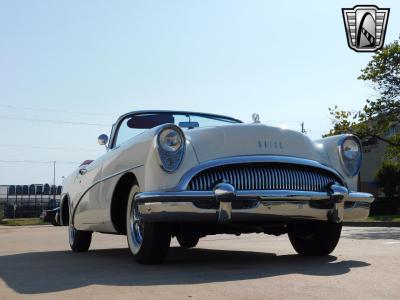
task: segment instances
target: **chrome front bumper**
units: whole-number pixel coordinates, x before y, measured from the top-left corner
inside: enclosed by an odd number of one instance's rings
[[[216,185],[213,191],[178,191],[144,192],[138,194],[134,197],[138,204],[139,211],[145,221],[192,222],[217,222],[221,223],[234,222],[252,222],[298,220],[318,220],[336,222],[365,219],[369,216],[370,204],[375,200],[371,194],[348,191],[345,187],[333,184],[327,188],[327,192],[319,192],[276,190],[265,190],[235,191],[234,187],[227,183],[221,183]],[[212,208],[205,208],[202,204],[212,204]],[[242,208],[235,208],[237,203],[244,204]]]

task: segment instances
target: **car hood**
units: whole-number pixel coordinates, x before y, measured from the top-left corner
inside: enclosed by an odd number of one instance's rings
[[[328,163],[326,157],[317,149],[316,144],[311,141],[306,135],[295,131],[269,126],[262,124],[240,124],[216,127],[200,128],[184,131],[188,140],[194,147],[199,162],[226,157],[249,155],[278,155],[299,157],[318,161],[322,163]]]

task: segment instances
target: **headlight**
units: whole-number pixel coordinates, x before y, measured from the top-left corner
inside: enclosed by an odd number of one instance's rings
[[[163,130],[162,130],[159,135],[159,144],[162,148],[164,150],[168,152],[174,152],[178,150],[181,146],[182,144],[182,136],[175,129],[171,128],[167,128]]]
[[[362,158],[362,149],[360,141],[355,136],[349,135],[341,139],[338,146],[340,159],[342,164],[343,169],[348,176],[352,177],[358,174],[361,166]]]
[[[180,128],[172,124],[169,124],[162,127],[157,136],[157,147],[160,161],[162,169],[167,172],[173,172],[177,170],[180,165],[182,161],[185,150],[185,136]]]

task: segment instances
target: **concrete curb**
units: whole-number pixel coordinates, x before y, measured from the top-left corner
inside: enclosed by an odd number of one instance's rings
[[[352,222],[344,222],[343,224],[344,226],[363,227],[400,227],[400,222],[396,221],[397,222],[386,221],[388,222],[382,221],[364,221],[366,222],[360,221],[358,222],[356,221]]]

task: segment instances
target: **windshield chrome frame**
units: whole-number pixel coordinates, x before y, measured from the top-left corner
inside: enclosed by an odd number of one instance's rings
[[[215,114],[198,112],[188,111],[163,110],[145,110],[141,111],[133,111],[120,116],[117,120],[112,126],[109,143],[109,145],[108,149],[112,149],[115,148],[115,143],[116,133],[117,133],[122,122],[128,117],[139,114],[148,114],[163,113],[182,114],[182,115],[186,114],[190,114],[203,117],[219,118],[223,118],[234,121],[232,122],[235,123],[243,123],[241,120],[233,118],[228,116]]]

